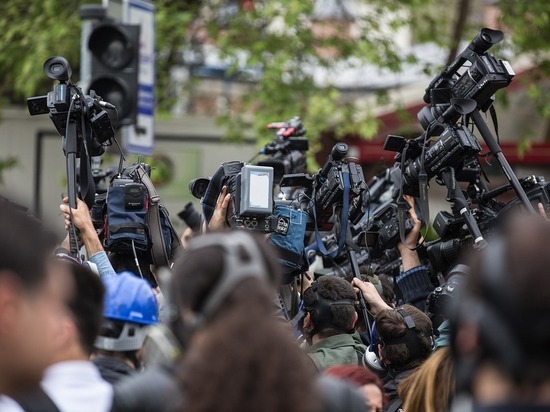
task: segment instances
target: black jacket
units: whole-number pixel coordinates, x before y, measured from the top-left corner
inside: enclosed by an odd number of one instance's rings
[[[135,370],[123,361],[118,359],[104,356],[94,358],[92,362],[96,365],[103,379],[112,384],[118,383],[121,379],[127,378],[132,375],[136,373]]]
[[[404,379],[415,371],[414,367],[413,369],[406,370],[398,372],[388,372],[388,374],[384,380],[384,392],[388,398],[388,403],[385,409],[386,410],[398,399],[397,390],[399,383]]]

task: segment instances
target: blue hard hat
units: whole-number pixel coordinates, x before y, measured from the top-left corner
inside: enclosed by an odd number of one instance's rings
[[[146,280],[139,278],[128,272],[123,272],[115,276],[102,278],[106,289],[103,315],[105,318],[138,324],[151,325],[158,323],[158,308],[156,298],[149,284]]]

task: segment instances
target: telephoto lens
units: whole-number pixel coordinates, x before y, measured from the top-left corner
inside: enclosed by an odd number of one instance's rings
[[[178,217],[184,221],[187,225],[190,228],[194,231],[200,230],[201,218],[200,214],[196,211],[192,202],[188,202],[182,211],[178,213]]]

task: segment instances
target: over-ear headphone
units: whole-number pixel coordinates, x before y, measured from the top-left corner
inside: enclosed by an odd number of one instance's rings
[[[216,311],[227,296],[233,291],[235,287],[243,281],[250,278],[267,279],[269,272],[268,266],[255,240],[247,232],[238,230],[221,234],[210,233],[191,240],[185,251],[186,255],[207,247],[221,247],[224,259],[223,271],[219,279],[213,287],[197,312],[194,324],[195,329]],[[246,255],[245,259],[242,253],[243,249]]]
[[[420,359],[426,356],[434,350],[435,346],[435,340],[432,329],[428,335],[418,330],[416,325],[411,315],[402,307],[398,307],[393,310],[401,315],[407,328],[405,332],[402,336],[383,339],[380,337],[377,338],[377,343],[381,345],[381,353],[384,357],[389,358],[387,351],[388,346],[401,344],[405,344],[409,352],[409,357],[411,360]],[[431,344],[430,348],[427,352],[424,342],[422,340],[423,337],[429,337]]]
[[[333,300],[322,297],[319,293],[319,286],[318,281],[314,281],[311,285],[312,300],[305,303],[304,301],[304,310],[311,314],[312,319],[314,326],[314,330],[310,333],[312,336],[324,329],[338,329],[334,324],[331,308],[334,306],[343,305],[347,305],[355,308],[355,299],[343,299]],[[349,332],[348,330],[342,330],[343,334]]]

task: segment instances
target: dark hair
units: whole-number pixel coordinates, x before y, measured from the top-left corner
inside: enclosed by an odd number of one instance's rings
[[[274,282],[268,281],[277,279],[277,263],[265,242],[256,240],[250,240],[256,242],[266,264],[266,277],[252,277],[241,281],[227,295],[218,309],[207,319],[198,333],[199,341],[192,340],[179,371],[179,381],[185,396],[185,412],[231,412],[235,411],[250,412],[261,410],[265,412],[313,412],[319,410],[319,398],[314,385],[315,368],[305,353],[299,348],[286,324],[273,316]],[[217,284],[224,269],[224,254],[221,248],[214,245],[197,249],[183,255],[174,268],[174,279],[183,307],[199,313],[213,288]],[[241,250],[243,257],[247,254],[246,250]]]
[[[11,272],[26,290],[33,290],[40,286],[46,279],[46,261],[54,249],[56,242],[55,236],[43,226],[39,220],[27,214],[25,209],[12,203],[0,195],[0,229],[2,233],[0,237],[0,273]]]
[[[212,289],[212,285],[216,284],[219,280],[225,268],[224,262],[224,258],[221,247],[214,245],[204,247],[191,253],[185,253],[175,261],[173,269],[174,277],[174,284],[180,305],[195,312],[200,312]],[[274,249],[258,236],[250,234],[250,240],[257,245],[259,249],[266,268],[265,277],[274,288],[279,286],[281,277],[281,270]],[[246,250],[240,248],[241,258],[247,259]],[[202,259],[197,259],[196,254],[202,255]],[[223,232],[215,235],[218,236],[224,236]],[[197,272],[203,274],[202,276],[197,276]]]
[[[342,278],[335,276],[322,276],[316,281],[318,285],[317,293],[324,299],[335,301],[345,299],[355,301],[356,297],[354,289],[349,282]],[[335,305],[330,307],[331,319],[331,328],[326,328],[318,333],[324,337],[349,331],[354,327],[353,322],[356,311],[354,305]],[[304,291],[304,306],[307,307],[313,304],[316,298],[313,290],[311,287]],[[323,320],[317,318],[317,313],[313,310],[311,314],[314,327],[317,328],[324,323]]]
[[[102,323],[104,296],[105,290],[103,284],[98,276],[80,264],[61,259],[68,266],[74,286],[69,299],[68,298],[67,306],[70,311],[78,331],[79,339],[81,346],[86,353],[91,354],[94,349],[94,344]]]
[[[380,311],[375,318],[377,338],[383,342],[382,354],[391,363],[390,366],[395,369],[411,369],[419,365],[430,355],[433,345],[433,331],[431,321],[427,315],[412,305],[407,304],[400,307],[411,317],[415,325],[413,332],[413,341],[410,343],[400,343],[390,344],[393,339],[403,338],[408,332],[408,327],[404,318],[397,310],[392,309],[388,309]],[[414,348],[409,345],[415,345]]]

